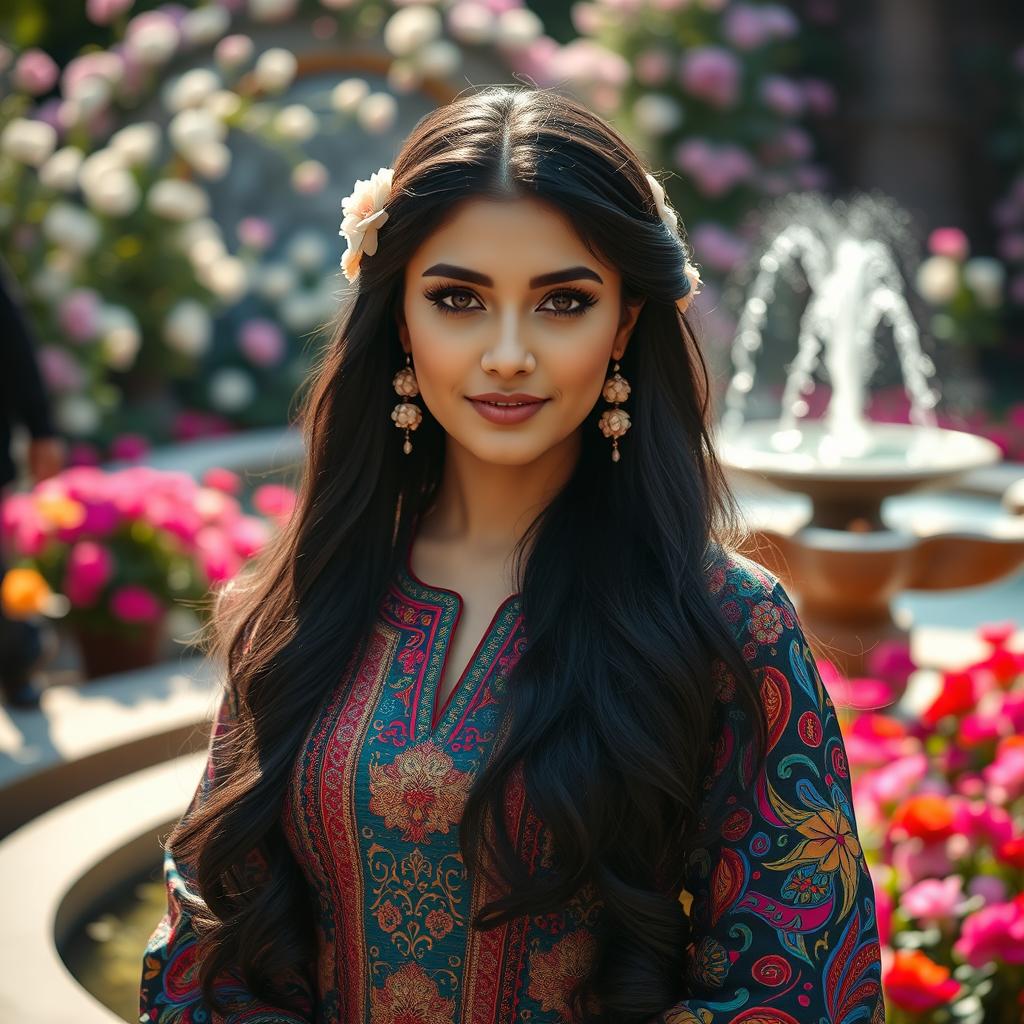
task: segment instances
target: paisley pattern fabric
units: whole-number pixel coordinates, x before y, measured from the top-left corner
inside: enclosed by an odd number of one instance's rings
[[[437,708],[436,691],[462,607],[462,595],[418,580],[407,559],[384,598],[365,653],[321,703],[297,756],[280,819],[286,840],[309,886],[316,914],[318,957],[305,976],[270,980],[280,998],[265,1004],[230,970],[216,984],[233,1002],[226,1018],[205,1005],[195,983],[195,939],[187,909],[191,873],[169,850],[164,854],[169,910],[152,935],[144,954],[140,1014],[147,1024],[233,1024],[270,1021],[292,1024],[562,1024],[581,1019],[571,991],[593,962],[603,903],[587,884],[559,912],[522,917],[488,931],[468,926],[480,906],[497,896],[481,873],[468,875],[458,846],[458,825],[471,781],[504,735],[503,705],[508,674],[527,644],[518,593],[501,603],[445,705]],[[835,715],[788,597],[776,579],[756,563],[734,554],[709,580],[747,660],[764,669],[762,691],[769,713],[771,750],[765,771],[751,780],[745,744],[750,731],[734,703],[734,682],[722,664],[715,673],[721,727],[705,789],[700,842],[688,864],[686,889],[677,896],[696,924],[680,989],[688,997],[653,1019],[652,1024],[883,1022],[879,955],[872,889],[858,841],[843,742]],[[521,776],[516,776],[504,810],[508,832],[535,874],[552,868],[552,838],[531,808]],[[233,719],[232,701],[225,697],[214,725],[208,764],[192,804],[216,783],[216,746]],[[262,858],[258,849],[251,855],[255,879]]]

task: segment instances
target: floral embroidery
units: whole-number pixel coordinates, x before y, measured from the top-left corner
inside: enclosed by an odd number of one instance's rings
[[[775,643],[783,630],[780,609],[769,601],[763,601],[756,604],[751,611],[748,627],[749,631],[760,643],[769,645]]]
[[[786,856],[776,861],[766,862],[765,867],[776,869],[787,869],[796,865],[812,865],[819,872],[828,873],[838,871],[844,894],[841,916],[847,916],[856,896],[858,876],[862,868],[860,844],[847,818],[836,808],[818,811],[804,816],[795,830],[806,839]]]
[[[588,970],[594,953],[594,936],[588,931],[577,930],[564,936],[547,953],[535,953],[531,960],[530,980],[527,994],[538,1003],[545,1012],[555,1011],[563,1021],[574,1021],[574,1016],[566,998],[570,990]]]
[[[271,979],[277,998],[269,1004],[250,992],[236,970],[226,970],[216,983],[238,1024],[456,1024],[563,1024],[574,1019],[573,991],[592,966],[604,903],[589,882],[561,907],[488,929],[469,929],[474,910],[499,894],[480,876],[468,878],[459,846],[459,826],[473,778],[503,733],[505,680],[527,643],[518,608],[510,603],[480,647],[471,687],[443,730],[427,735],[425,699],[457,617],[457,598],[450,592],[429,588],[403,573],[381,603],[379,621],[363,653],[317,712],[295,764],[281,815],[284,834],[310,887],[319,955],[306,974]],[[712,663],[710,680],[718,724],[706,777],[698,782],[697,843],[680,871],[681,891],[668,893],[691,922],[687,948],[680,950],[680,999],[648,1024],[884,1023],[874,892],[857,835],[845,751],[836,715],[785,589],[757,563],[731,554],[708,572],[709,587],[742,655],[759,671],[769,739],[768,762],[755,777],[750,745],[751,727],[737,699],[737,681],[722,661]],[[189,914],[190,867],[167,852],[168,910],[143,952],[140,1012],[159,1024],[222,1024],[198,991],[197,939]],[[558,864],[552,836],[531,807],[521,773],[512,772],[504,809],[509,836],[533,873],[550,871]],[[234,705],[226,702],[213,729],[210,759],[194,799],[202,800],[216,782],[220,762],[212,747],[233,721]],[[268,864],[256,849],[245,863],[255,885]]]
[[[429,740],[400,752],[390,764],[381,766],[378,753],[369,766],[371,797],[368,810],[383,817],[386,828],[401,828],[401,839],[419,843],[430,843],[430,833],[446,832],[459,822],[472,779],[469,773],[458,770],[449,754]]]
[[[408,962],[397,969],[387,978],[382,987],[371,989],[371,1024],[453,1024],[455,1011],[455,1001],[441,996],[435,983],[418,963]]]

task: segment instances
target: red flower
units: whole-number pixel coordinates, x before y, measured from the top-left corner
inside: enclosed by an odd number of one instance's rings
[[[969,672],[955,671],[942,674],[942,689],[938,697],[922,714],[922,720],[930,726],[934,726],[947,715],[959,715],[973,710],[976,700],[973,677]]]
[[[1019,836],[1003,843],[997,848],[997,855],[1000,860],[1005,863],[1016,868],[1024,870],[1024,836]]]
[[[950,970],[934,962],[919,950],[896,950],[892,963],[884,978],[885,995],[888,1000],[902,1008],[915,1012],[929,1011],[945,1005],[959,993],[961,985],[950,977]]]

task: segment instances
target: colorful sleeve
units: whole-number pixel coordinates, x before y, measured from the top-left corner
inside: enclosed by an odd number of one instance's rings
[[[746,659],[762,672],[761,692],[768,719],[768,759],[753,779],[749,722],[734,700],[735,679],[723,671],[719,706],[723,724],[705,784],[698,843],[687,861],[682,904],[689,909],[692,929],[684,999],[654,1019],[662,1024],[884,1024],[880,953],[873,888],[858,836],[844,743],[835,711],[789,597],[778,580],[757,566],[728,573],[725,615],[733,624]]]
[[[295,973],[273,987],[280,995],[281,1007],[261,1000],[249,990],[239,971],[225,970],[216,979],[215,990],[230,1012],[222,1015],[204,1001],[199,983],[196,950],[197,937],[188,905],[197,898],[194,874],[189,864],[175,856],[169,845],[164,849],[163,872],[167,897],[167,910],[149,938],[143,955],[139,1021],[143,1024],[311,1024],[314,1008],[312,975]],[[192,813],[217,783],[216,757],[220,743],[235,721],[235,705],[229,691],[224,692],[214,717],[205,768],[185,815]],[[252,851],[246,861],[246,880],[258,885],[266,876],[266,860],[261,846]]]

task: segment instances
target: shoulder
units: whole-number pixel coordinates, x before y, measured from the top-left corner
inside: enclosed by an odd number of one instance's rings
[[[746,661],[753,664],[760,664],[777,656],[781,647],[788,650],[791,640],[803,638],[795,607],[779,578],[760,563],[735,551],[719,549],[709,569],[708,582],[709,590],[725,621],[729,625]]]

